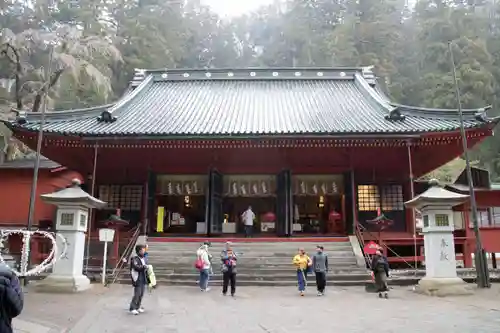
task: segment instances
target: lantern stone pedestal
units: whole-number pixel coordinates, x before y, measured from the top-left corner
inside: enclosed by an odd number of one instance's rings
[[[63,258],[57,260],[53,268],[53,272],[46,278],[34,284],[35,290],[45,292],[51,292],[72,293],[86,290],[91,288],[90,280],[83,273],[83,268],[85,244],[85,234],[88,228],[89,208],[101,208],[105,206],[105,203],[91,196],[80,188],[80,181],[74,180],[72,186],[63,190],[49,194],[45,194],[41,196],[42,200],[46,202],[57,206],[56,227],[57,233],[62,235],[67,240],[67,251]],[[58,251],[62,251],[63,247],[62,240],[57,236],[57,241]],[[60,256],[59,252],[56,257]]]
[[[420,280],[415,290],[420,293],[433,296],[468,295],[472,293],[471,289],[462,279],[457,276],[454,239],[453,233],[454,229],[453,212],[451,208],[468,200],[469,196],[456,193],[443,189],[435,179],[430,182],[431,187],[426,191],[413,199],[405,203],[406,207],[420,209],[423,219],[423,224],[424,244],[426,268],[426,276]]]

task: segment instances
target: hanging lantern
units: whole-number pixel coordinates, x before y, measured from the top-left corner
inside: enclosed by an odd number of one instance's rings
[[[253,183],[255,184],[252,184],[252,191],[254,195],[257,195],[259,193],[258,188],[258,187],[257,183]]]
[[[336,182],[332,182],[332,193],[336,194],[337,192],[338,194],[338,188]]]
[[[265,194],[267,194],[267,185],[265,181],[262,181],[261,184],[262,193]]]
[[[321,187],[321,193],[322,195],[326,195],[327,193],[326,184],[324,183],[322,183],[320,189]]]
[[[176,187],[176,193],[179,195],[181,195],[183,191],[182,190],[181,183],[176,183],[175,189]]]
[[[307,190],[305,182],[302,181],[300,184],[301,194],[306,194],[307,192]]]
[[[191,194],[191,187],[189,182],[188,182],[184,184],[185,193],[189,195]]]

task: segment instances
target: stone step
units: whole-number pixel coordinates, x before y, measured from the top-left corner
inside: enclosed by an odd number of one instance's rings
[[[269,281],[261,280],[261,281],[237,279],[237,287],[242,286],[262,286],[285,287],[297,287],[297,280],[283,281]],[[169,279],[157,279],[157,288],[160,288],[164,285],[193,286],[197,286],[196,281],[183,280]],[[327,283],[327,287],[342,286],[364,286],[371,281],[365,280],[347,280],[345,281],[330,281]],[[221,288],[222,284],[222,280],[212,280],[208,283],[210,288]],[[308,285],[308,291],[315,287],[315,281],[309,281],[307,287]],[[119,282],[126,284],[126,283],[130,284],[130,278]]]
[[[273,262],[265,261],[246,261],[240,260],[237,265],[237,267],[242,267],[253,269],[257,269],[269,267],[270,268],[294,268],[291,262],[287,261],[279,261]],[[163,267],[172,269],[177,268],[183,268],[185,267],[190,268],[194,267],[194,260],[178,261],[161,261],[149,260],[149,263],[154,266],[152,267],[159,268]],[[329,262],[329,267],[334,268],[355,267],[359,267],[355,260],[346,260],[342,261],[333,261]],[[218,261],[213,263],[212,267],[217,268],[222,266]]]
[[[297,280],[296,273],[292,272],[291,274],[269,275],[249,274],[243,274],[238,271],[237,279],[245,280],[264,281],[286,281],[288,280],[293,281]],[[364,274],[341,274],[336,275],[328,274],[327,277],[327,281],[359,280],[360,279],[369,279],[371,278],[369,274],[364,273]],[[197,281],[199,278],[199,274],[194,273],[174,274],[161,274],[155,273],[157,279],[169,279],[184,280]],[[218,273],[212,275],[210,279],[217,280],[222,280],[222,274]],[[313,275],[309,274],[308,279],[311,281],[315,279]]]
[[[238,261],[257,262],[286,262],[291,263],[293,258],[292,256],[266,256],[244,255],[245,254],[238,256]],[[172,256],[148,255],[148,260],[151,261],[166,262],[187,261],[193,261],[197,258],[196,254],[193,254],[185,256]],[[328,256],[328,261],[330,262],[351,260],[355,260],[355,256],[351,253],[350,255],[345,254],[343,255],[339,255],[333,254]],[[220,257],[213,254],[212,261],[219,261]]]
[[[238,274],[257,275],[286,275],[295,274],[296,270],[292,268],[273,268],[265,267],[255,270],[254,268],[238,267]],[[193,274],[198,274],[197,270],[193,267],[171,268],[159,267],[161,268],[155,268],[155,274],[184,274],[188,273]],[[344,274],[367,274],[367,270],[362,268],[352,267],[341,268],[335,267],[328,272],[329,275]],[[218,267],[214,267],[213,272],[217,273],[220,271]]]
[[[316,250],[316,244],[305,244],[301,245],[295,244],[293,246],[280,244],[263,244],[255,243],[255,245],[245,245],[235,244],[233,248],[237,251],[244,250],[253,250],[257,249],[262,250],[276,250],[274,249],[297,251],[298,248],[304,248],[305,250],[310,252]],[[197,244],[188,243],[184,244],[174,243],[157,244],[149,244],[148,248],[151,249],[168,250],[183,249],[187,249],[196,250],[201,245]],[[349,248],[352,246],[348,241],[347,243],[335,243],[324,245],[323,244],[325,251],[330,251],[338,249]],[[209,248],[213,251],[216,250],[220,251],[224,249],[224,246],[213,246],[213,245]]]
[[[238,249],[234,252],[238,255],[244,255],[267,256],[285,256],[292,257],[296,254],[296,250],[288,251],[280,249],[264,250],[257,249],[253,249],[247,250]],[[148,255],[159,255],[163,256],[167,255],[174,256],[187,256],[196,254],[197,249],[170,249],[166,250],[154,248],[148,248]],[[325,251],[328,256],[335,255],[345,254],[352,255],[353,253],[352,247],[348,247],[340,249]],[[213,255],[219,255],[221,251],[211,249],[210,252]],[[311,256],[314,255],[314,252],[307,254]]]

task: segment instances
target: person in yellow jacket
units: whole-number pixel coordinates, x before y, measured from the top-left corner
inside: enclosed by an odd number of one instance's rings
[[[312,264],[310,257],[308,256],[303,248],[300,248],[297,255],[294,256],[293,261],[294,266],[296,267],[297,273],[298,289],[301,296],[304,296],[305,289],[307,284],[307,275],[309,268]]]

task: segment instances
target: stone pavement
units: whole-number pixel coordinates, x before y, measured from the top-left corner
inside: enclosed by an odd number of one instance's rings
[[[129,286],[117,285],[106,292],[98,291],[81,295],[47,295],[31,293],[26,294],[26,309],[17,321],[19,332],[42,333],[68,332],[73,333],[127,332],[164,333],[224,333],[228,332],[247,333],[302,333],[310,331],[363,333],[375,330],[379,333],[400,332],[450,333],[455,332],[467,333],[500,332],[500,285],[488,290],[477,291],[473,297],[432,298],[415,294],[408,288],[397,288],[391,291],[391,298],[387,300],[379,299],[373,294],[368,294],[359,288],[331,288],[325,297],[318,298],[311,289],[305,297],[299,297],[293,288],[240,287],[235,298],[223,297],[218,288],[202,294],[198,289],[189,287],[161,287],[150,295],[146,295],[144,302],[147,312],[138,316],[131,316],[127,311],[131,290]],[[43,326],[37,327],[20,327],[27,322]]]

